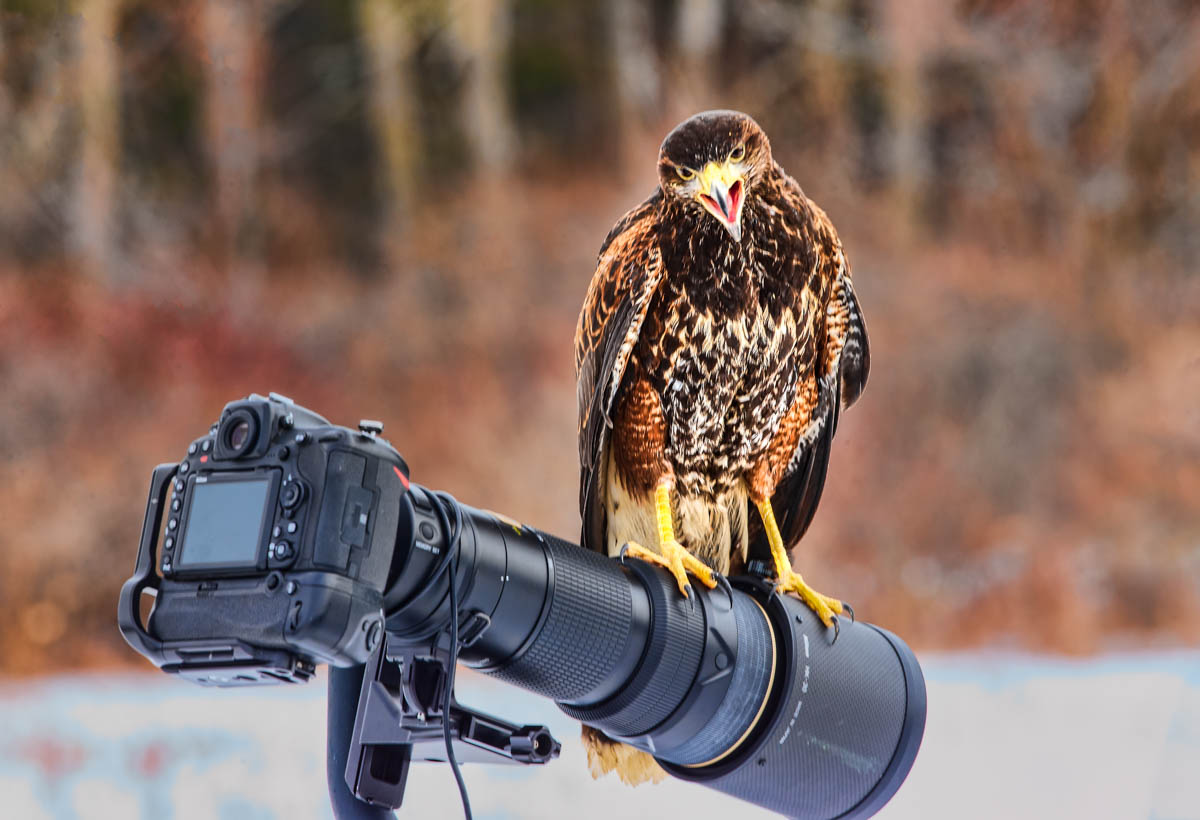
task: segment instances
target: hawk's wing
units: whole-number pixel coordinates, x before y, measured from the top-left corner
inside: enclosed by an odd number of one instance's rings
[[[836,233],[823,212],[812,204],[819,231],[826,232],[832,253],[822,260],[820,275],[831,281],[828,302],[823,315],[814,316],[814,321],[824,323],[809,336],[819,348],[817,358],[817,400],[771,501],[784,543],[791,550],[806,532],[814,516],[822,494],[828,466],[830,449],[841,411],[854,403],[864,389],[870,369],[870,353],[866,328],[852,284],[849,266]],[[760,530],[752,538],[751,553],[760,557],[767,544]],[[802,384],[797,400],[804,400]]]
[[[622,384],[623,374],[663,271],[658,244],[658,205],[662,195],[658,190],[646,202],[626,215],[610,232],[599,253],[598,264],[580,314],[575,341],[577,381],[579,455],[581,467],[580,508],[583,524],[581,541],[584,547],[605,552],[605,515],[603,470],[607,457],[611,419]]]
[[[828,312],[823,361],[828,369],[818,378],[818,403],[772,499],[784,544],[791,550],[803,536],[813,519],[823,491],[831,447],[840,413],[857,399],[864,388],[869,370],[869,348],[865,328],[849,276],[840,279]],[[829,324],[834,311],[847,316],[846,332],[840,336],[831,331]]]

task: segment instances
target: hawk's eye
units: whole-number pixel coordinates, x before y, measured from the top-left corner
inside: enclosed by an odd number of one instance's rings
[[[676,172],[681,179],[686,181],[695,178],[695,171],[689,168],[682,166],[676,166]]]
[[[729,162],[739,162],[744,159],[746,154],[744,145],[739,145],[729,154],[728,159]]]

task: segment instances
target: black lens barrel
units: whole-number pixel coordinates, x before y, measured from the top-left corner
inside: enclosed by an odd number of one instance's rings
[[[711,590],[697,584],[685,599],[668,573],[638,560],[621,563],[495,515],[460,505],[462,522],[456,574],[460,630],[470,640],[459,655],[464,664],[555,700],[568,715],[649,752],[671,773],[796,818],[869,817],[892,796],[910,770],[923,733],[926,689],[915,657],[899,638],[868,624],[843,621],[838,641],[801,602],[746,578]],[[422,641],[449,627],[449,574],[443,557],[450,544],[433,505],[447,503],[415,484],[403,503],[391,583],[385,598],[389,633],[401,640]]]
[[[807,606],[794,597],[773,595],[764,600],[778,644],[774,690],[750,737],[728,759],[698,768],[679,765],[678,759],[658,759],[668,772],[794,818],[864,818],[872,816],[894,795],[912,768],[923,735],[926,711],[926,691],[919,665],[911,650],[896,636],[869,623],[842,621],[837,643]]]

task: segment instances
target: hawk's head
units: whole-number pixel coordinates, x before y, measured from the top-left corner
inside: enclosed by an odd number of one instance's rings
[[[736,241],[741,241],[741,217],[744,203],[756,184],[773,165],[769,141],[760,126],[746,114],[728,110],[716,110],[696,114],[679,125],[669,133],[661,146],[658,165],[660,181],[664,194],[692,208],[702,208],[714,217]]]

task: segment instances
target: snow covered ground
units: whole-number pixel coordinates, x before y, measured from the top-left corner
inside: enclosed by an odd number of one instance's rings
[[[879,817],[892,820],[911,818],[1139,818],[1200,820],[1200,653],[1118,655],[1083,661],[1001,654],[923,655],[929,695],[929,715],[924,743],[909,780]],[[216,691],[157,675],[58,678],[33,682],[0,682],[0,818],[219,818],[223,820],[330,817],[324,781],[324,681],[303,687]],[[629,789],[614,781],[593,782],[585,769],[576,725],[545,700],[481,677],[464,676],[460,689],[462,701],[516,722],[547,723],[564,744],[563,757],[544,768],[470,765],[464,769],[476,816],[481,818],[760,817],[772,816],[706,789],[679,782]],[[427,764],[413,767],[403,818],[461,817],[453,779],[446,767]]]

